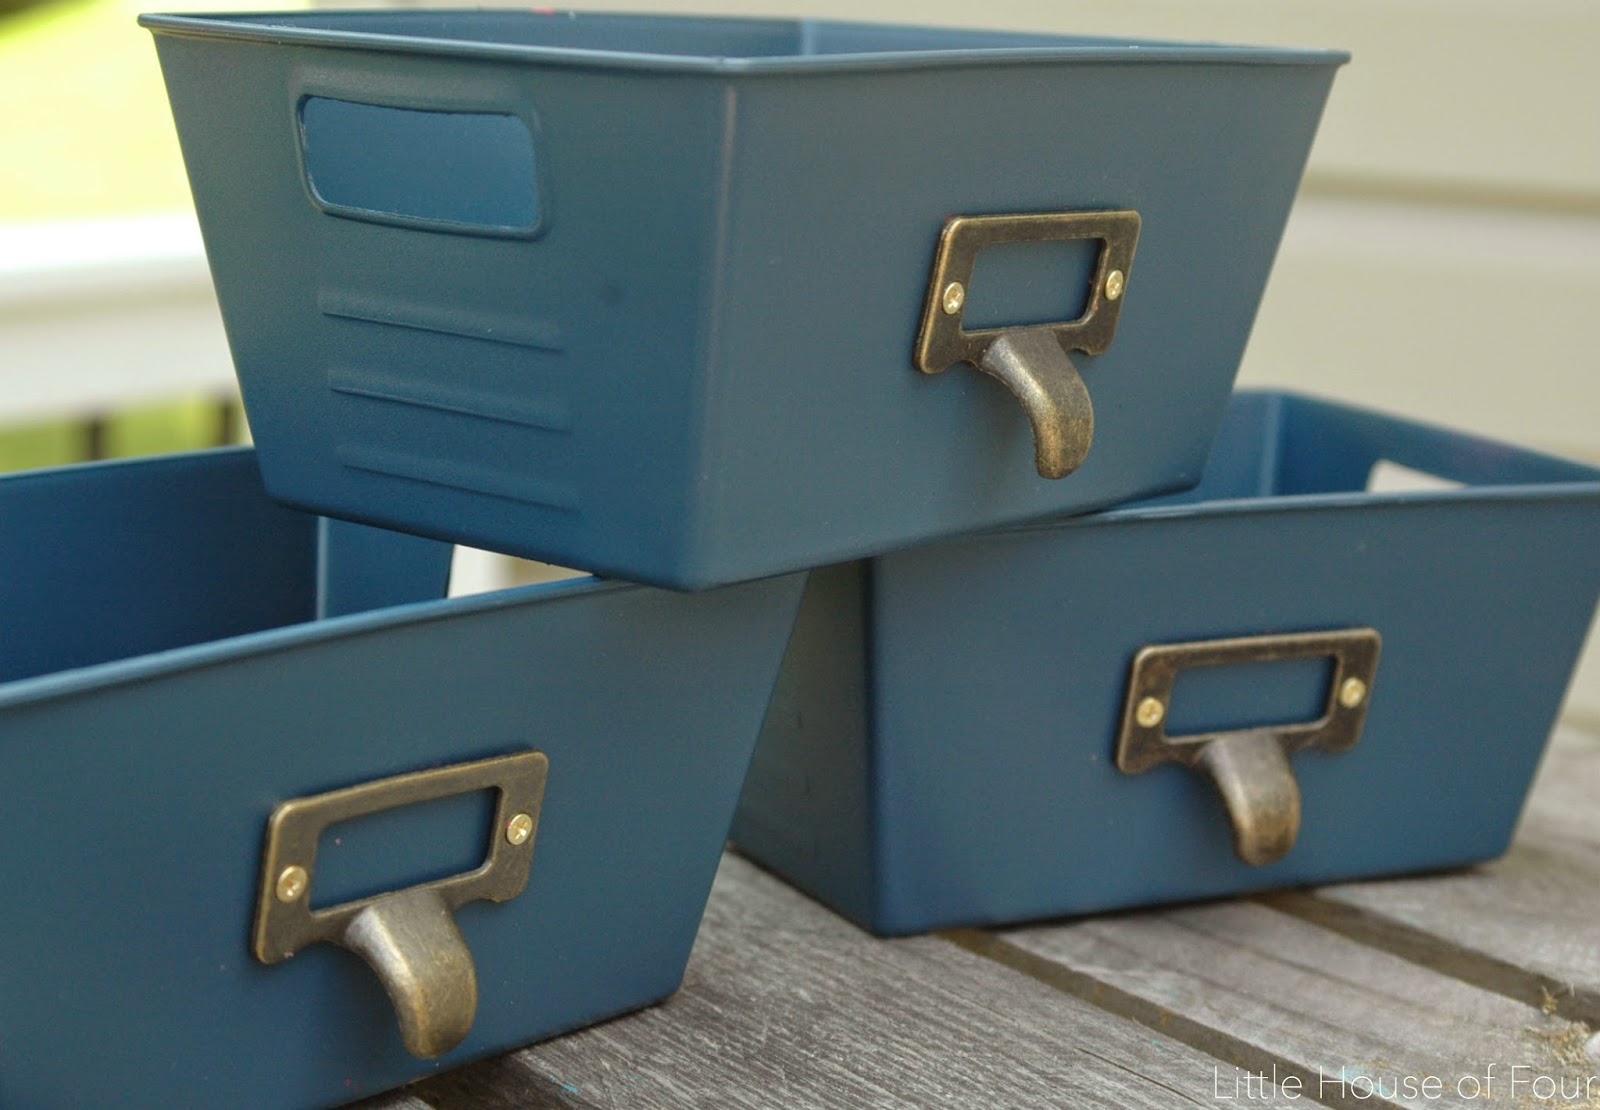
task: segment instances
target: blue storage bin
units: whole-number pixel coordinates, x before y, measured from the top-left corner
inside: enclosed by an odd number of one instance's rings
[[[1230,387],[1340,54],[837,23],[454,10],[143,17],[156,39],[267,488],[294,505],[636,580],[692,589],[837,561],[947,534],[1100,506],[1196,482]],[[984,363],[996,381],[967,369],[935,373],[964,359]]]
[[[1464,435],[1300,397],[1247,393],[1236,398],[1201,486],[1191,493],[1059,523],[985,535],[814,572],[736,819],[733,837],[744,851],[863,925],[883,934],[1006,922],[1456,865],[1492,858],[1506,848],[1600,593],[1600,471]],[[1430,492],[1371,492],[1366,485],[1379,460],[1465,484]],[[1299,840],[1282,824],[1298,781]]]
[[[447,546],[349,525],[328,526],[267,499],[248,450],[25,474],[0,480],[0,778],[11,785],[0,813],[0,927],[13,951],[0,973],[0,1103],[9,1108],[109,1106],[286,1107],[337,1103],[661,999],[680,981],[802,585],[793,577],[690,596],[586,579],[446,601]],[[351,903],[359,907],[339,942],[393,972],[387,985],[356,955],[288,933],[332,921]],[[413,1048],[444,1050],[465,1017],[471,1032],[440,1060],[417,1059],[404,1048],[395,1017],[409,1014]]]

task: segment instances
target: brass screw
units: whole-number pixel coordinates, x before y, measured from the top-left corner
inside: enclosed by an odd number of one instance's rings
[[[1341,706],[1347,709],[1352,709],[1362,704],[1367,695],[1367,686],[1359,677],[1349,677],[1341,684],[1338,694],[1338,700]]]
[[[942,306],[945,313],[949,315],[954,315],[960,311],[964,303],[965,297],[965,288],[960,282],[951,282],[944,290],[942,296]]]
[[[527,842],[533,834],[534,824],[532,817],[526,813],[518,813],[509,820],[506,827],[505,835],[508,842],[514,846],[519,846]]]
[[[306,869],[298,865],[291,865],[283,870],[278,877],[276,884],[276,895],[279,901],[289,903],[296,901],[304,895],[309,883],[309,877]]]
[[[1125,276],[1121,270],[1112,270],[1106,277],[1104,284],[1104,291],[1107,299],[1113,301],[1118,300],[1124,292],[1125,286]]]
[[[1135,715],[1137,723],[1144,728],[1153,728],[1162,722],[1166,713],[1166,707],[1162,700],[1152,696],[1141,699],[1136,708]]]

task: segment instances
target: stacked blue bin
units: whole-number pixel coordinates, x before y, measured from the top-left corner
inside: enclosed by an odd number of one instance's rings
[[[1506,850],[1600,595],[1600,470],[1454,432],[1298,396],[1239,393],[1197,489],[1088,516],[986,534],[813,572],[732,832],[742,849],[860,924],[885,935],[1006,922],[1469,864]],[[1287,794],[1293,823],[1271,821]]]
[[[0,1104],[19,1107],[112,1105],[303,1106],[342,1101],[433,1072],[442,1053],[463,1059],[523,1044],[666,996],[681,979],[803,583],[793,575],[691,596],[589,578],[444,601],[449,545],[287,510],[266,497],[250,449],[23,473],[0,480],[0,623],[0,768],[15,787],[0,813],[1,871],[14,894],[0,903],[0,925],[25,954],[8,965],[1,1017]],[[334,920],[347,905],[369,911],[368,927],[401,939],[374,955],[356,926],[282,950],[260,935],[284,914]],[[421,911],[484,879],[492,886],[453,906],[453,932]],[[319,824],[318,806],[335,820],[308,844],[276,835],[285,821]],[[420,954],[404,941],[407,930],[430,940]],[[343,806],[358,786],[379,796]]]
[[[20,480],[0,495],[63,498],[83,531],[57,547],[87,549],[104,646],[40,648],[0,676],[15,775],[40,784],[0,821],[14,843],[46,842],[45,824],[85,790],[131,833],[111,848],[70,846],[57,869],[74,892],[7,905],[42,957],[14,997],[39,997],[92,947],[88,923],[121,918],[127,956],[104,984],[133,1003],[114,1022],[85,993],[7,1011],[0,1102],[170,1096],[161,1041],[219,1064],[190,1091],[198,1105],[331,1102],[665,997],[678,982],[728,829],[746,852],[881,933],[1001,921],[1462,861],[1498,851],[1526,788],[1595,589],[1600,476],[1583,468],[1298,398],[1228,396],[1339,54],[802,21],[577,15],[530,10],[151,16],[257,453],[198,457]],[[434,540],[540,558],[642,585],[593,579],[459,600],[439,600],[446,548]],[[1505,599],[1477,611],[1492,586],[1483,535],[1541,529]],[[1430,495],[1373,494],[1366,477],[1380,458],[1468,483]],[[1491,711],[1471,689],[1499,652],[1513,652],[1518,695]],[[91,1028],[114,1067],[68,1078],[63,1053]],[[16,618],[41,646],[64,604],[41,591]],[[111,531],[135,541],[140,559],[83,538]],[[110,504],[134,505],[150,527],[103,519]],[[1395,813],[1411,790],[1448,800]]]
[[[1196,483],[1223,410],[1340,54],[827,23],[493,11],[145,17],[156,38],[229,339],[269,492],[297,506],[671,588],[698,589],[861,557],[975,529],[1082,511]],[[1017,359],[997,325],[1049,324],[1058,341]],[[983,335],[1003,340],[986,375],[951,367]]]

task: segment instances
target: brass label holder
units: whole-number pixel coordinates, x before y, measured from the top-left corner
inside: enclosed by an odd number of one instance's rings
[[[1288,756],[1311,747],[1341,753],[1358,743],[1365,721],[1381,647],[1380,634],[1370,628],[1272,635],[1146,646],[1133,661],[1115,754],[1117,769],[1135,775],[1166,762],[1176,762],[1205,773],[1220,794],[1229,813],[1236,854],[1247,864],[1260,867],[1281,860],[1295,844],[1301,821],[1301,796]],[[1323,713],[1312,721],[1266,727],[1171,736],[1165,730],[1177,674],[1184,668],[1307,659],[1331,656],[1334,665]]]
[[[405,1046],[416,1057],[435,1059],[458,1045],[472,1028],[478,1001],[474,960],[453,915],[460,906],[479,899],[502,903],[518,896],[527,886],[548,770],[548,758],[538,751],[524,752],[392,777],[327,793],[285,801],[274,810],[268,822],[252,938],[252,952],[260,962],[275,965],[312,943],[334,943],[360,955],[380,978],[394,1006]],[[498,789],[496,814],[483,864],[470,872],[321,909],[311,908],[318,840],[333,824],[403,806],[486,789]]]
[[[1088,390],[1067,352],[1075,350],[1092,355],[1103,353],[1114,339],[1140,229],[1139,213],[1123,210],[952,217],[943,227],[933,265],[914,354],[915,367],[928,374],[941,372],[956,362],[965,362],[1000,380],[1022,404],[1033,429],[1036,471],[1045,478],[1061,478],[1077,469],[1087,457],[1094,435],[1094,412]],[[977,255],[986,247],[1000,244],[1098,239],[1101,245],[1084,311],[1077,320],[1012,328],[963,329],[963,313]]]

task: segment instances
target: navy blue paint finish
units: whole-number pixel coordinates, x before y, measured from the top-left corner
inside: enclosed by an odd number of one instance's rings
[[[10,1108],[109,1105],[269,1107],[329,1105],[640,1006],[671,993],[681,978],[803,582],[796,576],[690,596],[589,579],[351,614],[352,600],[408,593],[369,535],[375,589],[356,590],[357,566],[340,548],[354,526],[335,526],[319,559],[316,523],[268,502],[245,451],[0,479],[6,650],[56,626],[71,630],[78,654],[47,653],[10,664],[0,680],[0,778],[10,785],[0,816],[1,931],[19,955],[0,966],[0,1104]],[[319,945],[273,968],[256,963],[247,948],[266,818],[278,801],[386,776],[533,747],[549,755],[550,773],[529,889],[511,904],[465,906],[458,918],[478,965],[479,1019],[464,1046],[435,1064],[406,1056],[378,980],[350,954]],[[345,891],[450,864],[473,815],[468,807],[397,813],[377,830],[347,829],[361,858],[334,875]],[[395,536],[414,597],[443,589],[438,561],[416,558],[415,539]],[[319,560],[344,583],[346,616],[313,621]],[[115,574],[125,558],[136,568],[103,591],[92,575]],[[47,537],[50,557],[14,536]],[[435,854],[425,842],[447,831],[454,839]]]
[[[1195,482],[1220,416],[1339,55],[844,24],[462,11],[145,18],[155,35],[268,489],[302,507],[652,583],[693,589],[841,560],[955,533],[1098,507]],[[1115,346],[1079,363],[1097,407],[1098,435],[1086,466],[1059,483],[1037,477],[1026,416],[1001,385],[966,368],[925,376],[910,361],[936,239],[951,214],[1137,208],[1145,220]],[[496,239],[333,218],[312,203],[299,171],[294,107],[307,97],[435,113],[499,114],[533,126],[542,222],[537,239]],[[1076,269],[1029,264],[982,280],[978,307],[1071,305]]]
[[[318,518],[316,617],[337,616],[443,597],[448,587],[453,550],[452,545],[341,520]],[[250,468],[252,494],[260,495],[260,476],[253,464]],[[201,522],[202,527],[216,527],[215,522]]]
[[[743,850],[868,927],[885,934],[1020,920],[1468,863],[1498,855],[1507,845],[1600,592],[1600,471],[1447,431],[1297,397],[1244,394],[1236,399],[1200,488],[1192,493],[1064,522],[984,535],[814,573],[797,629],[811,629],[809,657],[787,661],[733,833]],[[1384,640],[1363,740],[1346,754],[1304,753],[1293,760],[1306,804],[1299,842],[1283,862],[1255,870],[1234,859],[1223,807],[1202,777],[1174,765],[1126,777],[1111,762],[1130,660],[1145,644],[1368,625]],[[1235,683],[1199,681],[1180,691],[1190,721],[1254,717],[1262,707]],[[1369,470],[1380,458],[1469,484],[1459,491],[1399,494],[1364,493]],[[841,653],[866,643],[861,672],[846,686],[828,666],[821,606],[832,606]],[[1302,717],[1292,698],[1277,707]]]
[[[875,753],[870,742],[872,701],[866,561],[812,570],[761,729],[734,825],[734,836],[745,851],[781,870],[790,879],[860,923],[873,920],[878,853],[874,840],[876,796]]]
[[[449,579],[451,545],[351,523],[318,519],[283,508],[266,497],[251,449],[240,448],[15,474],[0,484],[0,683],[201,643],[335,614],[442,597]]]

